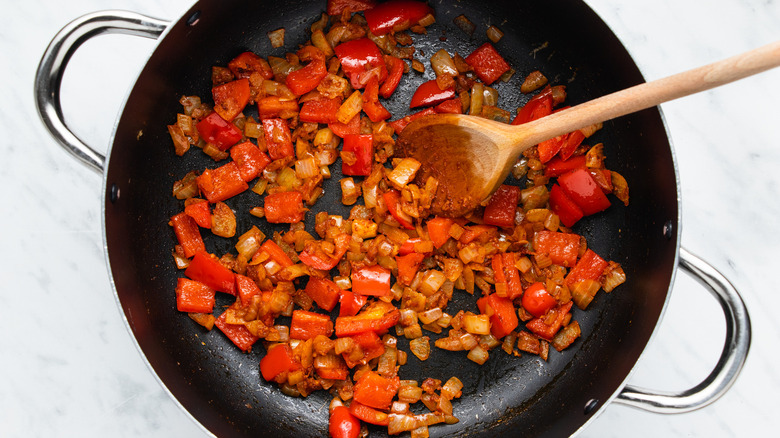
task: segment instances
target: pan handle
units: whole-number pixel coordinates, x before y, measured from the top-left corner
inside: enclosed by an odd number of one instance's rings
[[[662,392],[627,385],[614,401],[653,412],[667,414],[688,412],[706,406],[721,397],[734,383],[746,359],[751,341],[751,327],[750,320],[746,307],[737,290],[720,272],[704,261],[681,248],[680,253],[680,267],[709,290],[721,306],[724,312],[726,325],[726,336],[723,351],[713,371],[700,383],[692,388],[678,392]]]
[[[107,10],[85,15],[69,23],[55,35],[46,50],[39,64],[36,74],[34,88],[37,109],[42,122],[60,145],[77,159],[95,171],[102,173],[105,162],[105,156],[86,144],[73,133],[64,122],[60,98],[60,90],[64,71],[73,54],[86,41],[96,36],[106,34],[127,34],[155,39],[161,35],[168,26],[170,22],[127,11]]]

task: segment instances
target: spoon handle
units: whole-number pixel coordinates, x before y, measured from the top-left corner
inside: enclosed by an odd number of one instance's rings
[[[530,145],[594,124],[659,105],[659,104],[713,88],[780,66],[780,40],[761,47],[720,61],[650,82],[640,84],[578,105],[523,125],[523,129],[514,130],[518,141],[517,148],[521,150]]]

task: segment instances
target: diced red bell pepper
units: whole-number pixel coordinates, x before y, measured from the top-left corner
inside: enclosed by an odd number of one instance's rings
[[[329,312],[334,309],[339,300],[340,294],[342,291],[334,282],[326,278],[310,277],[305,289],[305,293],[321,308]]]
[[[501,283],[506,283],[506,294],[508,299],[513,300],[523,294],[523,291],[518,269],[515,266],[515,253],[501,253],[493,255],[491,262],[494,274],[496,284]]]
[[[445,100],[452,99],[455,95],[455,91],[454,87],[450,87],[443,90],[439,88],[439,86],[436,80],[430,80],[423,83],[417,88],[410,101],[410,108],[414,108],[424,106],[434,106],[445,101]]]
[[[410,254],[415,252],[415,246],[419,243],[423,242],[423,239],[419,237],[410,238],[405,241],[399,248],[398,255],[402,256]]]
[[[298,370],[301,366],[294,358],[292,348],[287,344],[277,344],[269,349],[264,357],[260,361],[260,370],[263,377],[266,381],[271,381],[277,376],[283,372],[288,372]]]
[[[342,151],[354,153],[356,160],[353,164],[348,164],[342,161],[342,172],[344,175],[357,176],[366,176],[370,175],[373,162],[374,150],[372,134],[358,134],[356,135],[350,134],[343,137]]]
[[[348,234],[344,233],[334,237],[335,251],[333,254],[326,254],[318,250],[320,242],[311,241],[299,255],[300,260],[305,264],[317,270],[329,270],[334,268],[339,262],[348,249],[352,237]]]
[[[512,125],[517,125],[529,122],[548,115],[552,114],[553,109],[552,88],[549,85],[536,95],[519,110],[516,118],[512,121]]]
[[[477,306],[482,314],[490,315],[491,330],[491,334],[495,337],[499,339],[505,336],[514,330],[520,324],[513,304],[510,299],[501,297],[495,294],[491,294],[477,300]]]
[[[266,143],[270,158],[275,160],[294,156],[294,149],[288,124],[286,120],[278,118],[272,119],[264,119],[262,122]]]
[[[237,294],[242,305],[248,305],[253,297],[262,294],[262,292],[255,282],[255,281],[250,278],[240,274],[235,274],[235,278]]]
[[[248,78],[251,74],[256,72],[261,74],[264,79],[273,79],[273,72],[268,62],[264,59],[252,52],[244,52],[239,55],[228,63],[228,67],[235,76],[239,78]]]
[[[474,70],[479,79],[487,85],[491,84],[501,77],[505,73],[511,69],[509,65],[490,42],[486,42],[465,58],[466,63],[470,65]]]
[[[539,160],[543,163],[545,163],[552,159],[563,147],[566,142],[567,135],[562,135],[543,141],[538,144],[537,148],[539,156]]]
[[[341,105],[341,99],[337,98],[332,98],[330,99],[324,98],[310,100],[302,104],[300,111],[299,117],[302,122],[307,122],[328,124],[337,122],[336,113]]]
[[[322,58],[318,58],[314,59],[301,69],[289,72],[285,80],[287,86],[296,96],[300,96],[313,90],[317,87],[322,79],[327,76],[328,73],[323,54]]]
[[[211,113],[196,125],[199,135],[208,143],[214,144],[218,148],[224,152],[243,138],[243,133],[234,125],[224,119],[215,111]]]
[[[399,58],[391,55],[384,55],[384,59],[389,73],[387,77],[379,90],[379,95],[386,99],[390,98],[392,94],[398,86],[405,70],[405,62]]]
[[[533,242],[534,250],[538,253],[547,253],[554,264],[566,267],[573,267],[576,263],[580,245],[580,236],[572,233],[565,233],[542,230],[534,233]]]
[[[200,201],[188,203],[185,207],[184,212],[195,220],[196,223],[202,228],[211,229],[211,215],[209,203],[207,200],[198,200]]]
[[[360,134],[360,114],[356,115],[346,124],[336,121],[328,123],[328,126],[335,135],[343,139],[348,135],[355,135]]]
[[[436,113],[443,114],[463,114],[462,104],[459,98],[455,98],[453,99],[445,100],[445,101],[435,106],[434,109]]]
[[[568,286],[572,287],[581,281],[586,280],[590,280],[597,281],[602,274],[608,263],[592,250],[588,249],[568,274],[565,281]]]
[[[482,236],[486,234],[489,236],[496,233],[497,230],[495,226],[487,225],[474,225],[466,226],[464,233],[460,237],[458,241],[461,243],[466,244],[470,243],[478,239]]]
[[[550,191],[549,205],[552,212],[559,216],[560,221],[565,226],[570,228],[585,215],[584,214],[577,204],[568,197],[558,184],[553,184],[552,188]]]
[[[318,376],[323,379],[336,380],[346,380],[349,375],[349,369],[345,365],[335,368],[314,368]]]
[[[247,141],[234,146],[230,150],[231,157],[238,167],[242,179],[247,182],[252,180],[260,174],[271,161],[268,156],[250,141]]]
[[[194,219],[185,212],[172,216],[170,222],[173,228],[178,241],[184,251],[185,257],[190,258],[198,253],[206,250],[198,225]]]
[[[373,75],[366,85],[362,96],[363,102],[362,109],[372,122],[376,123],[388,119],[391,115],[389,111],[378,101],[379,86],[378,79]]]
[[[369,39],[364,37],[342,43],[336,46],[334,50],[341,63],[342,69],[349,78],[351,84],[354,89],[362,89],[368,81],[372,75],[376,75],[380,84],[387,78],[388,74],[387,68],[381,51],[374,42]]]
[[[361,424],[359,419],[350,413],[349,408],[345,406],[336,406],[330,414],[329,423],[329,433],[332,438],[358,438],[361,431]],[[330,5],[335,0],[329,0],[328,4]]]
[[[556,308],[555,310],[556,314],[555,318],[552,323],[548,325],[545,322],[546,318],[536,318],[531,320],[526,323],[526,328],[541,338],[550,341],[560,329],[567,313],[569,313],[573,303],[574,302],[570,301],[569,302]]]
[[[397,393],[400,386],[400,381],[398,376],[391,378],[386,378],[373,371],[367,371],[358,379],[354,386],[354,392],[353,399],[359,403],[378,409],[389,409],[393,399]]]
[[[374,331],[366,331],[350,337],[361,349],[363,353],[363,357],[356,359],[351,357],[348,351],[341,354],[346,364],[349,368],[353,368],[358,365],[366,364],[373,359],[381,356],[385,351],[385,346],[380,337]]]
[[[175,292],[176,293],[177,309],[182,312],[195,313],[211,313],[215,304],[215,290],[203,283],[185,278],[179,278]]]
[[[566,141],[559,153],[559,156],[564,160],[568,160],[571,156],[584,140],[586,137],[579,129],[567,135]]]
[[[370,424],[385,426],[389,425],[389,415],[386,413],[362,404],[353,400],[350,404],[349,409],[350,413],[360,420]]]
[[[385,296],[390,294],[390,290],[391,272],[388,270],[378,265],[373,265],[364,267],[358,270],[353,270],[351,274],[352,287],[352,291],[357,294],[363,295],[380,296]]]
[[[435,217],[427,221],[426,226],[429,238],[433,243],[436,248],[439,248],[445,244],[450,237],[449,231],[455,222],[451,218],[439,217]]]
[[[339,290],[339,301],[340,305],[339,312],[339,317],[348,316],[356,316],[358,313],[367,302],[367,296],[363,295],[359,295],[347,290]]]
[[[534,317],[539,318],[545,314],[557,304],[557,302],[554,297],[547,292],[544,283],[540,282],[537,282],[532,284],[523,292],[522,301],[523,308]]]
[[[433,9],[425,2],[409,0],[390,0],[390,1],[378,4],[372,8],[365,11],[364,14],[369,28],[374,35],[380,36],[391,32],[395,32],[406,29],[416,24],[427,15],[433,13]]]
[[[423,110],[394,121],[388,122],[394,130],[395,134],[400,134],[405,128],[409,124],[416,119],[424,116],[437,114],[434,108],[427,108]]]
[[[403,228],[408,229],[414,229],[413,223],[411,223],[402,216],[400,212],[400,205],[401,193],[397,190],[393,189],[383,193],[383,198],[388,208],[388,210],[391,214],[399,223]]]
[[[551,178],[560,176],[573,170],[581,168],[586,168],[586,155],[580,155],[564,161],[561,157],[556,157],[547,162],[544,171],[544,175]]]
[[[587,170],[583,169],[577,169],[559,177],[557,182],[570,199],[580,207],[584,215],[591,215],[607,209],[611,204],[604,193]]]
[[[214,203],[224,201],[247,190],[250,187],[242,177],[239,169],[236,163],[231,161],[224,165],[214,169],[207,169],[195,179],[199,189],[209,202]]]
[[[418,271],[420,265],[425,258],[425,254],[413,252],[405,255],[399,255],[395,257],[398,268],[398,279],[400,283],[407,286],[410,285]]]
[[[280,265],[284,268],[294,265],[294,263],[291,258],[287,255],[281,247],[272,240],[269,239],[264,241],[260,248],[257,252],[253,258],[253,261],[261,254],[265,252],[274,261]]]
[[[351,336],[370,331],[377,333],[383,333],[387,330],[395,325],[400,317],[400,312],[394,305],[380,301],[375,301],[355,316],[341,316],[336,319],[335,326],[335,332],[337,337],[344,337]]]
[[[212,88],[212,94],[214,102],[214,111],[218,113],[223,120],[232,121],[237,115],[241,113],[248,103],[250,96],[250,87],[249,80],[245,78],[241,78]]]
[[[328,0],[326,11],[328,15],[340,15],[345,9],[349,9],[352,13],[363,11],[372,8],[376,5],[376,0]]]
[[[311,339],[319,335],[330,337],[333,332],[333,323],[328,315],[321,314],[302,310],[294,310],[293,313],[290,328],[290,338],[295,339],[306,340]]]
[[[485,224],[503,227],[511,227],[515,225],[515,216],[518,203],[520,196],[520,188],[516,186],[505,185],[501,185],[491,197],[484,211],[483,220]]]
[[[228,324],[226,321],[226,312],[223,312],[215,321],[215,325],[240,349],[245,352],[249,352],[254,344],[260,339],[255,336],[243,325]]]
[[[236,296],[235,278],[235,274],[230,270],[224,266],[216,259],[206,252],[200,252],[194,256],[184,274],[189,278],[201,282],[218,291],[225,292]]]
[[[280,192],[266,195],[264,203],[264,212],[266,220],[271,223],[297,223],[303,220],[306,209],[303,206],[303,202],[302,193],[295,191],[289,191],[287,192]]]
[[[285,113],[296,113],[300,110],[296,100],[285,100],[278,96],[267,96],[257,100],[258,112],[259,118],[263,120],[268,119],[279,118]]]

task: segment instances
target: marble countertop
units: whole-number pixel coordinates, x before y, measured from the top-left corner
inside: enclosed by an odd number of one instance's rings
[[[0,220],[3,335],[0,339],[0,374],[5,382],[0,393],[0,437],[102,436],[195,437],[208,435],[165,393],[136,349],[115,302],[103,252],[101,224],[101,178],[63,153],[39,122],[33,101],[33,78],[37,64],[51,37],[66,23],[82,14],[108,8],[125,9],[172,20],[190,8],[191,0],[78,0],[66,1],[40,0],[29,2],[4,2],[6,21],[0,31],[1,88],[0,125],[4,138],[0,143],[4,164],[0,169],[0,185],[8,190]],[[688,414],[658,415],[612,403],[580,436],[587,437],[622,437],[759,436],[780,429],[780,416],[776,415],[774,391],[779,389],[780,319],[774,315],[771,300],[778,292],[764,290],[771,285],[780,238],[775,229],[780,212],[780,143],[777,132],[780,116],[780,69],[746,80],[662,106],[675,147],[682,195],[682,245],[720,269],[740,290],[752,317],[753,339],[750,354],[738,381],[724,397],[706,408]],[[587,0],[622,40],[648,80],[711,62],[779,39],[780,0],[632,0]],[[722,314],[707,292],[684,275],[679,275],[664,320],[632,376],[631,384],[674,391],[699,383],[718,360],[725,332]],[[67,123],[90,145],[108,145],[115,117],[127,91],[155,42],[126,36],[106,36],[87,43],[74,58],[66,74],[63,95]]]

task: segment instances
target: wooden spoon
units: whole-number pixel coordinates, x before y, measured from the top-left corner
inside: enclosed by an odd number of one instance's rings
[[[780,41],[698,68],[616,92],[522,125],[514,126],[474,116],[449,114],[433,115],[419,118],[408,125],[399,136],[396,146],[401,156],[412,157],[422,162],[416,180],[423,182],[430,176],[436,177],[439,184],[431,209],[435,214],[454,217],[463,215],[488,199],[506,178],[517,159],[523,151],[543,141],[594,124],[652,107],[665,102],[706,90],[780,66]]]

